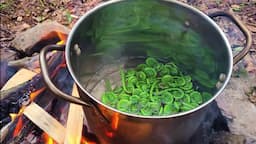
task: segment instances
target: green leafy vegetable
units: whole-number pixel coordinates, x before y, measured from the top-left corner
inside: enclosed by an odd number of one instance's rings
[[[154,71],[156,70],[150,67],[146,67],[144,70],[144,72],[148,78],[151,78],[154,77],[152,78],[156,77],[157,73],[158,72]]]
[[[150,67],[154,67],[158,65],[158,61],[156,59],[152,58],[149,58],[146,60],[146,64]]]
[[[183,75],[182,73],[174,63],[170,62],[165,64],[158,61],[154,58],[150,57],[145,60],[145,63],[140,64],[135,68],[126,70],[120,69],[121,82],[121,86],[118,86],[113,89],[109,80],[105,80],[106,86],[106,92],[102,96],[102,102],[121,111],[145,116],[158,115],[168,115],[190,110],[195,108],[212,97],[211,93],[205,92],[201,93],[193,88],[192,78],[188,75]],[[160,70],[159,67],[163,67]]]
[[[127,111],[129,108],[131,104],[131,102],[129,100],[124,99],[120,100],[117,104],[117,109],[121,111],[127,112]]]
[[[196,91],[195,91],[191,93],[190,96],[192,99],[192,101],[198,104],[201,104],[203,101],[203,99],[200,93]]]
[[[163,115],[169,115],[174,114],[179,112],[178,108],[177,110],[176,107],[172,104],[166,104],[163,109]]]

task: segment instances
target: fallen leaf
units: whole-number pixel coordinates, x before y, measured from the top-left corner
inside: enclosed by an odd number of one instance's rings
[[[255,32],[256,34],[256,25],[251,24],[247,23],[247,27],[251,32]]]
[[[235,5],[231,5],[232,10],[237,12],[241,11],[241,7],[239,5],[233,4]]]
[[[18,16],[17,19],[18,23],[19,22],[23,20],[22,16]]]
[[[244,62],[246,66],[245,67],[246,71],[249,73],[256,73],[256,64],[254,63],[256,60],[251,57],[250,55],[246,55],[244,58]]]

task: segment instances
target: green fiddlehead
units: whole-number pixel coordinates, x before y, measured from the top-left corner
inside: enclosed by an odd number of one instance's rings
[[[102,102],[121,111],[145,116],[160,115],[169,115],[174,114],[185,111],[188,111],[197,107],[204,102],[210,99],[212,96],[210,93],[206,92],[201,93],[193,88],[192,78],[188,75],[183,75],[182,73],[175,64],[171,62],[164,64],[159,62],[154,58],[148,57],[143,64],[139,64],[135,69],[130,69],[126,71],[121,68],[120,70],[121,82],[121,86],[117,86],[113,90],[109,80],[105,80],[106,88],[106,92],[102,96]]]

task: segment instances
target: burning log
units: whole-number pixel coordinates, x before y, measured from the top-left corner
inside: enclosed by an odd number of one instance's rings
[[[15,88],[14,91],[10,91],[4,95],[2,95],[2,90],[1,93],[1,127],[5,125],[5,124],[11,120],[8,118],[10,113],[14,113],[22,107],[23,102],[27,101],[30,98],[32,101],[37,94],[32,92],[38,90],[42,90],[38,93],[41,93],[45,88],[44,84],[40,75],[36,75],[29,82],[26,82],[19,85],[18,88]],[[55,53],[50,59],[49,61],[50,65],[50,70],[52,73],[51,77],[54,77],[59,71],[63,66],[63,61],[64,61],[62,53]],[[12,81],[21,81],[16,76],[24,78],[24,76],[20,75],[20,74],[24,73],[24,69],[20,71],[23,73],[17,73],[14,80],[11,80],[4,89],[9,88],[15,84],[16,83]],[[30,73],[31,74],[30,78],[35,74],[31,72]],[[6,127],[4,128],[8,129],[11,127]],[[25,73],[29,73],[30,72],[26,71],[25,72]],[[1,140],[3,140],[3,136],[2,135]],[[49,98],[47,103],[49,103]],[[7,131],[9,130],[4,130]]]
[[[30,94],[30,97],[34,95],[35,96],[35,100],[34,101],[40,105],[43,109],[52,115],[59,121],[63,124],[66,124],[68,103],[62,100],[56,99],[56,98],[51,92],[47,91],[42,92],[42,90],[38,89],[40,90],[35,91]],[[36,137],[32,132],[39,128],[33,124],[30,124],[34,126],[35,127],[26,127],[31,123],[27,118],[22,115],[19,115],[14,121],[12,125],[9,127],[8,134],[5,139],[4,143],[20,143],[22,140],[23,142],[29,137],[35,137],[37,143],[40,139],[41,141],[41,136],[43,132],[39,133]],[[70,94],[72,83],[73,85],[73,81],[70,76],[66,69],[62,69],[58,71],[58,73],[53,80],[54,80],[57,85],[64,91]],[[49,117],[48,117],[44,114],[37,117],[33,117],[33,119],[30,117],[36,114],[42,114],[42,109],[34,103],[32,103],[27,107],[22,108],[26,116],[28,116],[34,122],[39,123],[37,122],[42,122],[42,119],[46,119],[49,120]],[[65,129],[64,131],[58,127],[58,129],[64,136],[62,139],[64,142],[65,133]],[[47,125],[53,125],[52,121]],[[21,128],[19,123],[23,123]],[[53,132],[52,128],[51,131]],[[9,135],[12,134],[14,135]]]
[[[15,92],[26,89],[32,85],[33,86],[35,86],[42,87],[42,76],[38,74],[37,76],[34,76],[32,80],[26,83],[25,81],[20,82],[21,85],[19,85],[12,90],[8,90],[8,92],[4,91],[1,90],[1,100],[5,99],[4,98],[14,94],[14,95],[18,95],[13,93],[17,93]],[[49,70],[52,74],[52,78],[60,68],[63,67],[64,62],[63,55],[62,53],[53,53],[49,55]],[[22,71],[21,70],[20,75],[23,75],[18,77],[21,77],[26,76],[30,77],[27,79],[32,78],[28,75],[33,75],[32,72],[28,72],[29,71],[24,72]],[[30,61],[28,64],[29,66],[33,65]],[[14,79],[14,83],[16,83],[16,81],[18,80]],[[34,84],[38,83],[40,86]],[[29,73],[27,76],[26,73],[27,72]],[[38,60],[37,62],[34,63],[38,63]],[[56,69],[56,70],[53,69],[57,68]],[[39,82],[40,80],[41,82]]]
[[[8,82],[10,86],[5,86],[5,90],[1,90],[1,94],[5,94],[0,99],[1,103],[0,112],[1,127],[4,126],[1,130],[1,142],[13,144],[20,143],[32,143],[30,144],[44,143],[53,144],[57,142],[60,143],[70,143],[70,140],[75,143],[98,144],[99,142],[96,135],[89,133],[86,125],[83,125],[84,119],[83,111],[81,107],[73,104],[69,105],[68,102],[58,99],[51,92],[47,90],[43,82],[43,79],[40,73],[38,56],[32,53],[39,51],[43,46],[61,41],[57,44],[61,44],[65,43],[66,37],[69,30],[58,26],[61,26],[53,22],[45,23],[29,30],[28,32],[19,34],[12,42],[12,46],[19,50],[25,56],[33,56],[23,58],[23,59],[11,61],[5,64],[5,68],[15,67],[16,68],[25,68],[29,70],[21,70]],[[67,70],[64,60],[64,56],[62,52],[52,52],[47,55],[50,77],[57,86],[60,89],[64,92],[70,94],[72,89],[73,80]],[[72,94],[78,96],[77,90],[74,86]],[[31,39],[31,33],[33,33],[33,38]],[[64,128],[63,125],[67,125],[67,128]],[[65,33],[63,35],[59,33]],[[69,111],[69,117],[68,114],[68,109]]]
[[[37,74],[33,72],[25,69],[20,69],[11,79],[7,81],[5,85],[2,87],[1,91],[4,90],[6,90],[18,85],[19,85],[27,81],[32,79],[32,78]]]
[[[31,57],[27,57],[17,60],[10,61],[8,62],[8,66],[10,66],[19,68],[23,68],[30,69],[28,70],[34,71],[38,69],[39,69],[39,65],[38,60],[39,58],[37,53],[36,55],[35,55]]]
[[[24,111],[25,116],[26,116],[34,123],[45,132],[50,135],[59,143],[63,143],[65,138],[65,134],[64,132],[66,131],[64,127],[55,119],[46,112],[40,107],[36,104],[32,102],[29,106],[28,105]]]
[[[5,94],[2,93],[4,90],[9,89],[10,89],[16,85],[20,85],[20,83],[22,83],[31,79],[33,79],[31,78],[37,74],[25,69],[21,69],[5,84],[1,90],[1,96],[1,100],[5,98]],[[1,128],[12,120],[11,117],[10,113],[18,113],[20,108],[18,102],[16,101],[4,101],[6,102],[1,102],[1,115],[0,128]],[[4,133],[8,127],[4,127],[6,128],[0,131]],[[0,138],[3,139],[3,136]]]

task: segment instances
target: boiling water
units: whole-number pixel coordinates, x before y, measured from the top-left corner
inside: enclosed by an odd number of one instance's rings
[[[138,1],[126,1],[103,8],[97,11],[97,13],[91,15],[84,21],[76,32],[74,40],[81,47],[82,55],[71,59],[75,73],[79,80],[86,90],[99,99],[102,94],[105,90],[104,80],[109,79],[114,86],[120,85],[120,67],[129,68],[135,67],[138,63],[144,63],[145,57],[152,57],[165,62],[174,62],[183,73],[191,76],[195,87],[198,87],[199,91],[205,91],[214,94],[218,90],[214,87],[218,80],[220,73],[226,74],[229,69],[228,53],[223,40],[219,35],[218,31],[211,26],[195,13],[184,9],[170,3],[166,4],[165,2],[136,0]]]

